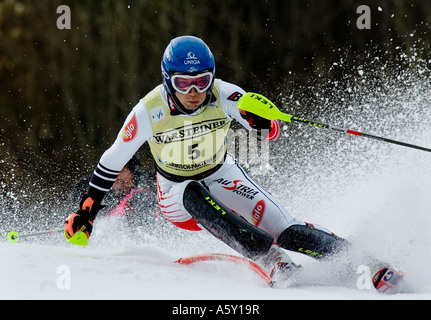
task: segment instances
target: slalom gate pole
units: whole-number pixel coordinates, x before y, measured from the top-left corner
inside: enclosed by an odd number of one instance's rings
[[[262,95],[255,93],[248,92],[238,100],[238,108],[255,114],[269,120],[279,120],[287,122],[294,121],[320,128],[324,128],[339,132],[350,134],[380,141],[406,147],[428,152],[431,152],[431,149],[395,140],[357,131],[355,130],[339,128],[334,126],[290,115],[282,112],[268,99]]]
[[[298,117],[292,116],[291,120],[294,121],[303,123],[321,128],[325,128],[333,130],[339,132],[345,133],[372,139],[384,142],[398,145],[428,152],[431,152],[431,149],[411,144],[399,141],[365,133],[353,130],[340,128],[330,125],[324,124]]]

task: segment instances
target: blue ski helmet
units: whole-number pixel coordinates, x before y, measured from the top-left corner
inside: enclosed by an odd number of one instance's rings
[[[181,36],[171,40],[163,55],[161,63],[161,69],[163,80],[163,84],[176,109],[182,113],[192,113],[184,108],[178,99],[174,94],[175,90],[172,85],[171,76],[175,74],[196,75],[210,71],[213,76],[213,81],[207,91],[207,98],[202,105],[206,105],[210,101],[212,94],[212,90],[214,82],[215,67],[215,63],[213,55],[211,51],[204,41],[194,36]]]

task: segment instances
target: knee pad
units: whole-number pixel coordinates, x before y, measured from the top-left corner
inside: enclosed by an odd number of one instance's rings
[[[277,243],[282,247],[288,250],[305,254],[317,259],[322,259],[337,253],[347,248],[350,245],[347,241],[333,234],[316,228],[310,224],[304,225],[293,225],[284,230],[278,238]]]

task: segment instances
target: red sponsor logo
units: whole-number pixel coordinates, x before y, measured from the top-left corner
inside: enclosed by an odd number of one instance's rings
[[[222,178],[216,180],[216,182],[220,183],[224,189],[229,190],[248,199],[253,200],[254,198],[259,192],[251,187],[248,186],[244,184],[241,184],[242,180],[233,180],[235,181],[226,180]]]
[[[258,226],[263,216],[265,209],[265,202],[262,200],[260,200],[256,205],[252,213],[252,220],[256,227],[257,226]]]
[[[175,105],[171,97],[169,97],[168,100],[170,109],[173,111],[176,109]]]
[[[235,190],[237,188],[237,184],[240,182],[242,182],[242,180],[234,180],[233,183],[235,185],[228,187],[223,186],[223,188],[225,188],[227,190]]]
[[[132,140],[136,137],[137,131],[137,126],[136,115],[134,114],[132,118],[129,122],[125,127],[123,133],[123,141],[127,142]]]

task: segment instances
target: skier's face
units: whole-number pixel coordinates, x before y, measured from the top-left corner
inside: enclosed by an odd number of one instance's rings
[[[188,94],[182,94],[178,92],[175,92],[176,96],[182,104],[186,109],[192,111],[197,109],[205,100],[206,96],[206,92],[200,93],[198,93],[193,87]]]

